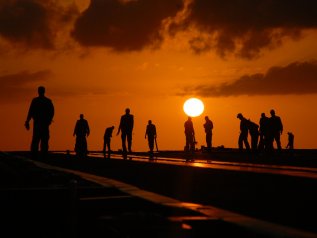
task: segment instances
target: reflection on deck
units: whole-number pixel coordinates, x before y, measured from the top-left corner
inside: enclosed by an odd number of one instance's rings
[[[317,179],[317,168],[301,167],[281,165],[275,165],[259,164],[243,162],[229,162],[210,160],[206,160],[196,159],[192,161],[187,161],[183,159],[177,158],[173,158],[155,157],[155,160],[149,160],[148,156],[135,155],[131,154],[130,157],[133,161],[140,161],[150,163],[154,163],[171,164],[181,166],[188,166],[204,168],[209,169],[217,169],[226,170],[241,171],[259,173],[267,173],[276,174],[309,178]],[[104,158],[103,154],[95,152],[90,154],[91,157]],[[119,154],[113,154],[111,159],[122,159],[122,156]]]

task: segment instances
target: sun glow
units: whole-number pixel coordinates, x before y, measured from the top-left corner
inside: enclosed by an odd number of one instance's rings
[[[183,109],[186,114],[187,115],[191,117],[196,117],[202,114],[204,110],[204,106],[203,102],[199,99],[195,98],[191,98],[187,100],[186,100],[183,106]]]

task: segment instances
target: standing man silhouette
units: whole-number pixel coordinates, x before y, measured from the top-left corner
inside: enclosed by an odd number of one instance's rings
[[[206,121],[204,125],[203,125],[205,130],[206,136],[206,138],[207,150],[210,151],[212,147],[212,135],[213,123],[209,118],[208,116],[205,116],[205,121]]]
[[[128,107],[125,111],[125,114],[121,116],[120,123],[117,133],[118,136],[121,130],[122,147],[124,158],[126,158],[127,150],[126,145],[126,141],[127,139],[128,147],[128,151],[131,152],[132,152],[132,133],[134,125],[134,117],[131,113],[130,115],[130,109]]]
[[[145,140],[146,138],[148,139],[148,143],[150,151],[150,159],[154,158],[153,157],[154,143],[157,135],[156,132],[156,127],[152,122],[150,119],[146,128],[145,136]]]
[[[269,118],[265,115],[264,111],[262,114],[261,112],[261,117],[259,123],[260,128],[259,126],[260,139],[258,147],[259,151],[263,151],[263,150],[267,151],[269,146],[268,144],[269,136]]]
[[[275,111],[273,108],[270,112],[271,115],[269,123],[270,128],[272,136],[270,141],[271,145],[270,146],[272,150],[273,148],[273,143],[275,139],[277,146],[277,148],[280,152],[282,149],[281,144],[280,137],[283,131],[283,125],[280,117],[278,116],[276,116]]]
[[[192,118],[190,117],[188,117],[188,120],[184,123],[185,133],[186,140],[185,151],[195,151],[195,133],[193,125]]]
[[[88,122],[85,118],[84,120],[84,115],[82,114],[80,114],[80,119],[78,120],[77,121],[74,129],[73,136],[77,135],[76,136],[75,153],[76,151],[77,156],[82,157],[86,157],[88,152],[87,141],[86,136],[88,137],[90,133],[90,130]]]
[[[30,105],[27,117],[25,123],[25,128],[29,131],[30,127],[29,123],[32,118],[33,120],[33,135],[31,145],[31,152],[33,160],[38,158],[39,143],[40,143],[41,151],[42,158],[45,158],[48,152],[49,132],[49,127],[53,119],[54,115],[54,107],[52,102],[50,98],[45,97],[45,87],[41,86],[38,89],[38,97],[34,98],[33,99]]]

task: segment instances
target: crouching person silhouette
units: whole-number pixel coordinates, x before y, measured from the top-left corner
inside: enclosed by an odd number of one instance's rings
[[[105,158],[106,158],[106,149],[108,153],[107,159],[108,157],[110,160],[111,154],[111,139],[114,128],[114,126],[112,126],[107,128],[106,129],[104,135],[104,140],[103,153]]]

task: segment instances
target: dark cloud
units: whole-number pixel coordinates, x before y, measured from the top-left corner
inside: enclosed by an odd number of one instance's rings
[[[251,96],[260,95],[290,95],[317,94],[317,61],[310,62],[297,62],[290,64],[285,67],[273,67],[268,70],[266,74],[261,74],[247,75],[240,78],[232,83],[225,83],[217,86],[209,85],[201,85],[194,87],[186,88],[182,94],[195,94],[206,97],[213,97],[234,96],[247,95]]]
[[[73,30],[72,35],[81,45],[88,46],[102,46],[111,48],[118,51],[140,50],[145,47],[161,41],[160,31],[162,26],[162,20],[175,16],[178,11],[182,8],[183,0],[138,0],[122,1],[116,0],[91,0],[90,6],[78,19]]]
[[[169,31],[171,38],[179,32],[197,30],[197,34],[188,40],[190,46],[196,54],[213,50],[223,57],[231,53],[243,58],[251,59],[259,55],[263,49],[277,47],[287,38],[298,39],[303,29],[317,29],[317,1],[311,0],[230,0],[226,1],[220,0],[91,0],[88,8],[80,14],[75,4],[70,1],[66,4],[61,0],[0,0],[0,38],[12,43],[21,45],[28,49],[38,48],[43,49],[55,49],[58,40],[68,37],[70,33],[73,38],[83,46],[97,46],[106,47],[119,51],[141,50],[148,46],[157,46],[163,39],[162,28],[169,26]],[[187,12],[181,17],[174,17],[181,12]],[[73,30],[69,33],[69,25],[73,25]]]
[[[12,43],[22,45],[28,48],[32,48],[53,49],[57,30],[58,31],[63,27],[65,23],[69,21],[77,14],[77,10],[74,5],[64,7],[57,5],[56,1],[48,0],[43,1],[41,0],[0,0],[0,37]]]
[[[232,0],[228,1],[218,0],[193,0],[190,6],[190,13],[187,19],[179,25],[173,25],[172,32],[176,29],[182,29],[191,26],[193,26],[201,32],[208,33],[210,37],[203,39],[207,42],[199,44],[203,47],[198,49],[195,41],[190,42],[194,50],[199,52],[210,49],[205,45],[210,46],[221,56],[225,56],[229,53],[234,53],[241,57],[250,59],[258,55],[262,49],[267,48],[275,47],[282,43],[285,37],[296,39],[300,36],[301,30],[315,28],[317,27],[317,1],[309,0],[246,0]]]
[[[30,96],[36,96],[37,92],[37,87],[41,84],[45,83],[49,79],[52,74],[49,70],[43,70],[32,73],[25,71],[13,74],[8,74],[0,76],[0,85],[1,83],[0,92],[0,102],[14,102],[29,99]]]

